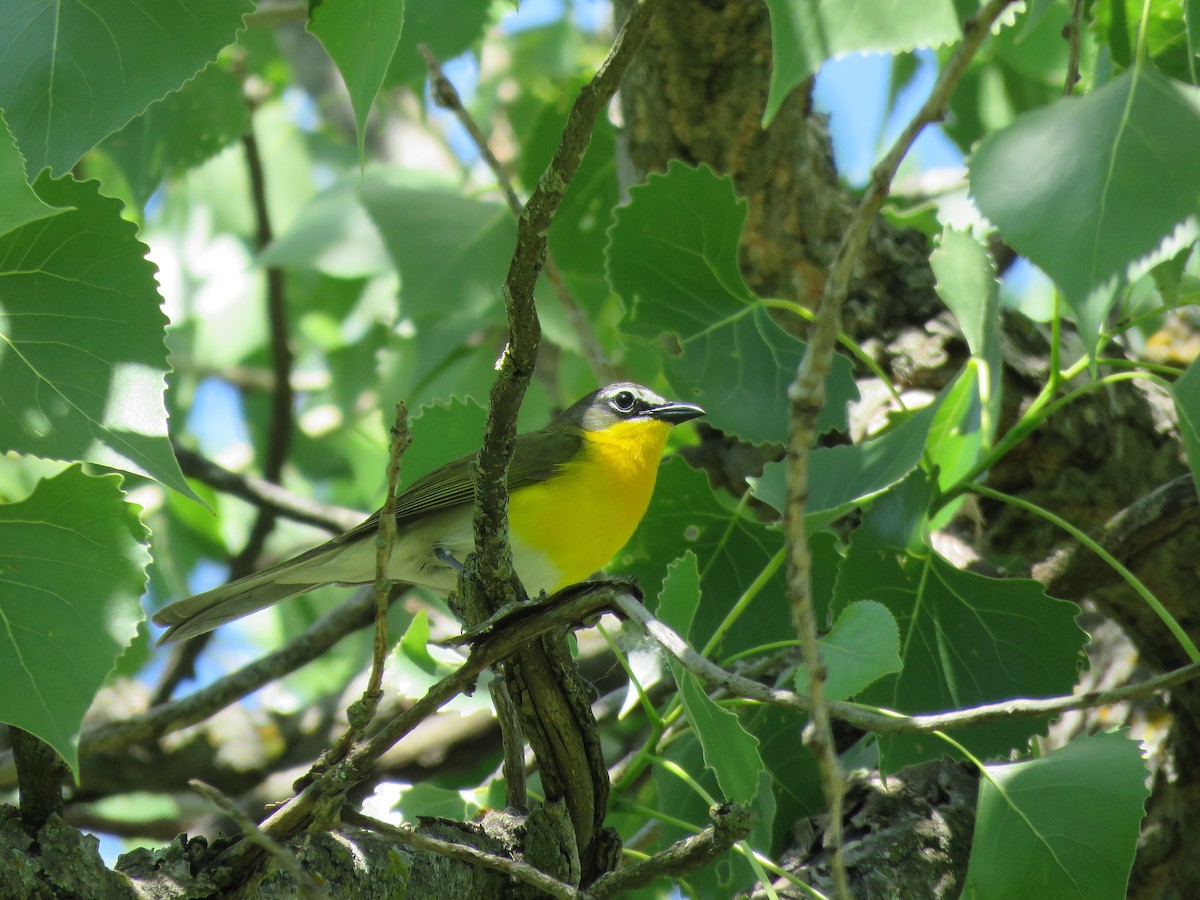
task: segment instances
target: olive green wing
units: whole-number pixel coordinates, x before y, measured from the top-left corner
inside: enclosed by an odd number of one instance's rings
[[[396,499],[396,517],[399,529],[421,517],[475,502],[469,466],[477,454],[471,454],[452,461],[425,475],[399,493]],[[574,458],[582,449],[583,437],[573,430],[544,429],[518,436],[509,472],[508,485],[509,492],[544,481],[559,474],[563,463]],[[360,539],[378,528],[378,510],[369,519],[334,540],[339,543]]]

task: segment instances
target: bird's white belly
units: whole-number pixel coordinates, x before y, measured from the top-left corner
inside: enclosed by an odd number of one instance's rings
[[[462,564],[474,547],[470,518],[459,513],[455,515],[427,517],[409,525],[398,533],[389,562],[388,575],[393,581],[405,582],[447,593],[455,588],[459,569],[446,556]],[[321,581],[354,584],[373,582],[376,564],[376,547],[374,539],[369,538],[342,545],[331,545],[329,551],[289,571],[279,572],[278,581],[308,583]],[[559,582],[560,571],[546,556],[513,536],[512,545],[515,569],[529,596],[535,598],[543,591],[552,591]]]

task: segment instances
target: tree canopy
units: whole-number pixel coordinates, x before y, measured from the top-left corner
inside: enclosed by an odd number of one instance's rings
[[[235,896],[659,896],[1152,898],[1200,892],[1195,605],[1200,429],[1195,245],[1200,235],[1200,5],[1182,0],[618,1],[216,0],[9,0],[0,30],[0,724],[0,897]],[[546,599],[516,603],[502,525],[511,440],[604,383],[628,379],[707,410],[704,420],[673,430],[647,516],[603,575]],[[326,541],[447,460],[477,451],[477,545],[453,600],[400,584],[320,588],[175,648],[157,648],[147,613]],[[881,109],[816,108],[822,78],[860,54],[884,54],[887,80],[846,82]],[[851,120],[878,138],[864,183],[840,177],[832,148]],[[913,145],[933,133],[962,164],[932,169]]]

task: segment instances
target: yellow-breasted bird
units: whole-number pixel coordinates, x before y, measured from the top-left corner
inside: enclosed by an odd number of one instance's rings
[[[582,398],[540,430],[518,436],[508,475],[510,536],[516,573],[529,594],[550,593],[582,580],[602,568],[629,539],[647,509],[670,427],[705,414],[698,405],[669,401],[642,385],[625,382],[606,386]],[[313,549],[215,589],[169,605],[154,615],[154,622],[169,628],[158,643],[190,638],[275,603],[331,583],[360,584],[374,581],[378,512],[357,527]],[[397,536],[388,570],[389,579],[449,592],[457,581],[456,563],[474,549],[472,518],[474,494],[469,474],[470,455],[442,465],[408,487],[396,496]]]

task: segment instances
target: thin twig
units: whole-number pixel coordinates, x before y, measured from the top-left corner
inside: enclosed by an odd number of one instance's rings
[[[346,810],[341,817],[345,823],[373,831],[419,850],[455,859],[480,867],[500,872],[561,900],[581,900],[585,895],[575,887],[550,876],[527,863],[490,853],[469,845],[437,838],[421,833],[410,827],[396,826],[351,810]]]
[[[290,875],[301,895],[309,900],[328,900],[329,895],[317,885],[312,876],[305,871],[294,854],[262,832],[254,821],[220,790],[198,779],[190,779],[188,783],[191,788],[235,821],[245,838],[263,849]]]
[[[397,535],[396,511],[396,493],[400,477],[401,459],[412,441],[406,405],[401,401],[396,405],[394,422],[390,432],[389,461],[386,471],[387,495],[379,517],[379,527],[376,539],[377,553],[374,589],[375,599],[375,633],[372,669],[362,701],[369,705],[370,713],[363,725],[363,729],[373,717],[382,693],[382,683],[384,663],[389,647],[387,631],[388,598],[391,582],[387,573]]]
[[[419,724],[456,696],[468,690],[484,670],[496,665],[542,634],[588,620],[603,610],[617,607],[619,598],[628,598],[629,603],[640,604],[640,593],[623,582],[591,582],[567,588],[543,602],[518,606],[514,614],[504,618],[472,644],[471,653],[459,669],[437,682],[419,699],[387,722],[342,763],[325,772],[272,814],[262,827],[276,840],[284,841],[309,823],[318,807],[332,794],[343,793],[366,778],[377,760]],[[234,849],[233,856],[240,856],[244,851]]]
[[[749,836],[755,817],[753,813],[734,805],[726,805],[712,809],[710,813],[713,823],[696,834],[687,836],[647,859],[628,865],[602,876],[586,891],[589,897],[602,898],[620,896],[649,884],[660,877],[683,875],[702,867],[727,851],[735,844]]]
[[[303,779],[305,784],[316,775],[343,760],[352,747],[362,738],[374,717],[383,694],[382,685],[384,669],[389,647],[387,620],[392,582],[386,575],[397,535],[396,511],[396,492],[399,482],[401,458],[412,441],[406,405],[402,401],[395,406],[395,418],[390,430],[389,453],[386,471],[386,497],[380,512],[376,538],[376,563],[372,594],[374,599],[374,634],[372,662],[367,684],[362,696],[347,708],[348,725],[340,737],[321,757]]]
[[[963,37],[931,90],[928,98],[872,173],[872,179],[843,236],[829,274],[808,347],[788,394],[792,405],[788,449],[788,499],[785,520],[789,565],[788,586],[792,615],[806,663],[812,720],[806,735],[819,764],[828,807],[826,842],[832,857],[832,875],[835,894],[839,899],[850,896],[842,851],[842,801],[845,787],[833,738],[829,709],[824,697],[825,670],[819,651],[811,591],[811,562],[803,517],[808,490],[808,456],[816,435],[816,420],[825,402],[825,382],[833,360],[841,324],[841,309],[848,293],[850,279],[900,164],[923,127],[944,117],[952,92],[1000,14],[1015,0],[992,0],[963,26]]]
[[[523,211],[523,205],[515,189],[511,173],[493,152],[485,136],[466,108],[453,84],[446,76],[435,54],[422,43],[418,48],[424,58],[431,77],[432,94],[438,104],[453,113],[465,129],[493,174],[512,213],[519,220]],[[618,373],[592,329],[590,320],[569,288],[548,249],[545,261],[545,273],[561,303],[580,343],[580,349],[598,382],[603,384],[619,380]]]
[[[1064,96],[1072,96],[1076,85],[1080,80],[1080,64],[1082,19],[1084,0],[1073,0],[1070,19],[1064,30],[1068,43],[1069,48],[1067,69],[1063,90]]]
[[[366,518],[367,514],[359,511],[323,503],[297,495],[280,486],[253,475],[236,473],[217,464],[195,452],[173,443],[174,451],[184,474],[227,494],[238,497],[260,508],[270,509],[279,516],[320,528],[335,534],[350,530]]]
[[[1011,699],[948,712],[910,715],[878,711],[849,702],[832,702],[827,704],[831,717],[862,730],[885,734],[914,734],[971,727],[1011,718],[1050,718],[1067,711],[1111,705],[1162,692],[1200,676],[1200,663],[1189,664],[1138,683],[1105,690],[1040,699]],[[726,691],[733,695],[809,715],[813,705],[810,699],[794,692],[771,687],[724,669],[700,654],[675,632],[651,614],[640,604],[616,594],[613,599],[621,613],[638,624],[670,654],[711,689]]]
[[[294,396],[291,380],[293,357],[290,346],[283,270],[277,266],[270,266],[266,268],[267,294],[266,301],[271,361],[275,381],[272,389],[266,448],[262,466],[264,479],[277,484],[280,480],[294,430],[293,408]],[[265,172],[252,125],[242,138],[256,219],[256,248],[261,253],[272,243],[273,235],[266,195]],[[276,517],[272,511],[260,508],[249,537],[241,552],[231,562],[231,576],[236,578],[248,573],[260,554],[266,539],[275,525]]]

